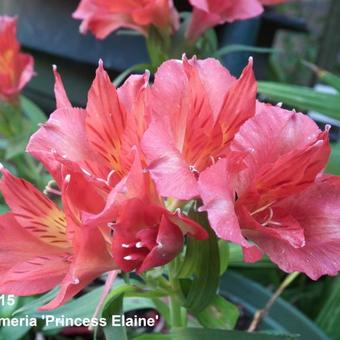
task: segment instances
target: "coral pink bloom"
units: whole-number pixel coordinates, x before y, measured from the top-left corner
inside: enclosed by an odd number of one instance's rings
[[[315,279],[325,274],[334,275],[340,270],[339,250],[340,246],[340,216],[338,207],[340,203],[340,182],[338,177],[331,176],[323,177],[320,173],[326,165],[330,151],[328,140],[328,131],[321,132],[313,121],[301,114],[262,104],[258,104],[257,114],[243,125],[231,145],[231,151],[244,153],[244,170],[238,173],[233,172],[233,164],[227,158],[221,160],[201,174],[199,182],[201,194],[204,204],[203,210],[207,210],[210,222],[219,237],[239,243],[244,247],[245,260],[250,262],[258,260],[264,252],[286,272],[300,271]],[[256,246],[251,246],[248,241],[254,242]]]
[[[47,167],[59,184],[62,166],[68,168],[68,173],[73,173],[78,182],[89,182],[85,192],[80,192],[81,185],[74,185],[74,190],[71,190],[73,198],[79,209],[84,210],[91,206],[90,213],[99,213],[104,207],[108,195],[128,174],[136,153],[140,149],[139,142],[147,126],[149,118],[144,106],[148,80],[148,75],[131,76],[120,89],[116,90],[100,62],[96,75],[88,95],[88,103],[85,110],[72,107],[68,100],[59,75],[55,70],[56,81],[55,90],[57,102],[57,110],[52,114],[47,122],[31,137],[27,150]],[[96,205],[92,204],[95,197]]]
[[[239,128],[246,120],[254,115],[256,104],[256,84],[252,69],[252,62],[245,68],[239,80],[237,80],[215,59],[198,60],[194,59],[188,60],[184,57],[182,61],[178,60],[170,60],[161,65],[155,76],[155,81],[151,89],[151,96],[153,120],[143,139],[142,147],[147,159],[148,167],[161,195],[165,197],[171,196],[180,199],[188,199],[198,196],[197,181],[198,174],[220,157],[223,156]]]
[[[140,199],[136,198],[127,201],[120,210],[114,226],[114,234],[112,242],[113,246],[113,257],[116,263],[125,271],[131,271],[135,269],[140,273],[149,269],[166,264],[176,257],[182,250],[184,242],[184,235],[188,233],[198,239],[207,239],[207,234],[204,229],[194,222],[179,213],[171,213],[159,204],[146,203]]]
[[[83,20],[80,29],[83,34],[90,30],[97,38],[102,39],[106,37],[112,32],[122,27],[137,30],[147,36],[150,26],[155,26],[161,29],[171,28],[175,31],[179,25],[179,19],[178,14],[175,9],[172,0],[123,0],[119,1],[103,0],[82,0],[79,6],[73,15],[74,18]]]
[[[173,258],[183,246],[183,235],[188,234],[198,238],[203,238],[207,236],[204,230],[178,213],[167,213],[151,182],[149,174],[143,171],[144,161],[141,157],[140,141],[150,119],[146,108],[147,84],[148,76],[131,76],[117,92],[100,63],[95,80],[90,90],[86,110],[72,108],[68,100],[59,76],[55,70],[56,80],[55,89],[58,109],[52,114],[50,118],[31,139],[28,146],[28,151],[45,164],[55,176],[60,187],[66,174],[70,176],[67,195],[72,205],[81,211],[79,218],[86,226],[100,229],[105,238],[111,242],[111,232],[114,227],[113,248],[113,255],[116,262],[125,270],[129,268],[143,270],[166,263]],[[150,228],[154,231],[150,236],[148,246],[152,244],[151,255],[147,256],[148,250],[141,249],[147,260],[138,259],[130,262],[127,267],[126,253],[117,240],[125,239],[125,243],[138,243],[141,237],[137,232]],[[152,215],[152,225],[148,224],[150,219],[140,221],[139,225],[131,225],[134,214],[145,214],[140,209],[144,207],[146,215]],[[125,212],[130,205],[135,207],[130,218]],[[143,206],[134,206],[131,202],[144,202]],[[164,229],[169,237],[162,243]],[[164,245],[168,248],[160,249],[157,242]],[[128,233],[123,232],[125,227],[131,228]],[[159,255],[162,259],[155,259]],[[133,246],[129,251],[134,251]]]
[[[194,40],[198,38],[203,33],[208,29],[220,24],[233,22],[237,20],[243,20],[258,16],[263,12],[263,5],[269,5],[281,3],[287,0],[189,0],[193,7],[194,7],[191,22],[188,29],[187,35],[189,39]]]
[[[142,171],[141,165],[136,162],[134,165],[127,181],[124,185],[127,190],[120,194],[126,196],[117,214],[114,222],[109,225],[113,232],[112,242],[113,258],[120,268],[127,272],[136,269],[138,273],[145,271],[151,268],[163,265],[169,262],[179,254],[183,247],[184,237],[186,234],[197,239],[206,239],[208,236],[207,232],[199,225],[195,222],[181,214],[179,210],[172,213],[163,207],[162,199],[158,195],[150,178],[149,174]],[[143,195],[136,196],[133,190],[129,190],[132,184],[143,190]]]
[[[0,183],[0,188],[8,205],[11,209],[10,213],[0,216],[0,229],[1,233],[0,248],[0,294],[14,294],[20,296],[31,295],[46,292],[57,285],[61,284],[61,289],[55,299],[40,309],[49,309],[56,308],[69,300],[82,289],[98,276],[105,272],[116,268],[102,234],[97,229],[82,229],[74,217],[66,214],[44,195],[42,194],[29,183],[12,175],[7,170],[1,169],[3,176]]]
[[[33,67],[34,62],[32,57],[28,54],[20,53],[20,45],[16,37],[16,18],[13,18],[5,16],[0,17],[0,101],[15,101],[18,95],[25,85],[27,84],[34,74]]]

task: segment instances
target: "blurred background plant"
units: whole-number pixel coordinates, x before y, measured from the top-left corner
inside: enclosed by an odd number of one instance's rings
[[[25,149],[29,136],[35,131],[37,124],[43,122],[46,117],[38,107],[27,98],[21,95],[22,89],[30,80],[34,74],[33,65],[34,64],[32,56],[21,52],[19,43],[16,37],[16,18],[6,17],[0,17],[0,158],[3,165],[9,167],[15,173],[30,180],[38,185],[42,185],[42,168],[30,157],[25,154]],[[0,212],[6,211],[5,205],[0,203]]]

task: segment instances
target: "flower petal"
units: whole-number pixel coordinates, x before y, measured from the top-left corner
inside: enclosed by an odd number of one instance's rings
[[[228,240],[239,244],[245,247],[249,247],[248,243],[242,234],[234,208],[234,192],[231,186],[232,182],[230,168],[226,159],[221,159],[214,165],[202,172],[199,178],[199,185],[200,193],[204,206],[199,210],[203,211],[207,211],[210,223],[217,236],[225,240]]]
[[[183,247],[184,238],[182,232],[178,226],[170,221],[170,219],[165,215],[163,215],[160,222],[157,238],[156,240],[157,244],[146,257],[141,265],[137,270],[138,274],[152,268],[156,267],[161,266],[169,262],[177,256],[181,251]]]
[[[68,160],[74,162],[82,163],[84,168],[89,168],[88,163],[94,162],[94,157],[87,138],[85,125],[86,111],[81,109],[63,107],[57,110],[52,114],[47,122],[43,124],[37,132],[31,136],[26,150],[33,156],[45,165],[45,166],[57,181],[59,183],[62,179],[60,178],[61,164],[63,160]]]
[[[114,169],[118,174],[123,173],[120,160],[121,154],[122,137],[126,124],[126,113],[123,107],[121,107],[116,90],[109,78],[103,67],[101,60],[97,69],[95,79],[89,91],[87,109],[88,115],[86,121],[86,129],[89,142],[97,156],[108,169]]]
[[[278,107],[258,103],[256,116],[248,120],[240,129],[231,145],[231,150],[238,152],[248,153],[244,161],[246,170],[239,173],[239,177],[237,190],[239,197],[248,189],[257,178],[261,172],[266,170],[280,182],[282,175],[289,176],[279,167],[283,166],[288,167],[289,175],[292,180],[297,177],[299,173],[303,176],[303,171],[308,167],[315,170],[309,175],[312,177],[324,167],[323,163],[328,156],[329,151],[326,135],[320,135],[321,132],[315,123],[308,117],[300,113],[284,110]],[[265,175],[262,175],[263,180],[268,182]],[[297,168],[293,167],[292,164],[296,164]],[[300,160],[304,166],[298,163]],[[292,177],[292,171],[295,172]]]
[[[53,64],[53,71],[55,79],[54,91],[56,100],[56,104],[57,108],[61,108],[65,107],[68,108],[72,108],[72,106],[69,100],[67,95],[61,78],[60,75],[57,70],[57,66]]]
[[[226,145],[233,139],[236,133],[244,122],[255,115],[257,86],[253,70],[253,60],[249,58],[249,62],[243,71],[240,78],[232,84],[225,96],[224,100],[218,119],[218,121],[221,126],[223,137],[223,144]]]
[[[71,265],[68,273],[62,282],[60,290],[57,296],[49,303],[39,308],[40,311],[55,309],[64,304],[73,297],[97,277],[106,272],[117,268],[113,261],[103,237],[98,229],[79,229],[79,227],[75,227],[76,232],[73,243],[75,256]]]
[[[51,201],[47,197],[41,193],[29,183],[12,175],[5,168],[1,170],[3,176],[0,183],[0,188],[8,205],[11,209],[15,218],[23,228],[42,241],[55,247],[68,248],[70,247],[66,237],[66,223],[64,213]]]
[[[65,249],[59,248],[45,243],[33,235],[19,224],[12,213],[8,213],[0,217],[0,231],[1,235],[0,244],[0,292],[3,294],[28,295],[36,294],[44,292],[52,288],[60,282],[67,271],[67,259],[69,254]]]
[[[270,258],[274,262],[283,270],[287,272],[292,272],[296,271],[303,272],[316,281],[321,275],[336,275],[340,270],[340,212],[339,208],[340,196],[340,186],[330,184],[321,182],[311,186],[305,191],[291,198],[289,198],[281,204],[282,209],[286,209],[300,224],[304,230],[305,240],[305,246],[300,248],[294,248],[287,243],[275,238],[271,238],[260,234],[252,235],[252,239]]]
[[[58,255],[51,255],[47,254],[42,256],[38,256],[22,262],[15,265],[5,273],[2,276],[0,280],[0,290],[2,294],[14,294],[18,296],[26,296],[43,293],[53,288],[61,282],[68,270],[70,264],[65,260],[69,254],[65,253]]]
[[[189,167],[184,160],[181,154],[175,146],[173,142],[173,139],[167,125],[164,121],[158,120],[151,123],[148,130],[145,133],[142,143],[142,147],[147,159],[149,160],[148,168],[161,196],[168,197],[175,197],[178,199],[189,199],[198,196],[197,183],[195,176],[190,170]]]

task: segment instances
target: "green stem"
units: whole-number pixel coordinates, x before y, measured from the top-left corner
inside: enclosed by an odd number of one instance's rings
[[[168,267],[169,271],[169,281],[172,288],[173,292],[169,297],[170,303],[170,316],[171,324],[172,328],[178,328],[183,327],[184,324],[182,318],[182,307],[181,305],[179,295],[180,297],[180,288],[178,279],[176,279],[175,275],[174,275],[176,267],[176,259],[171,263],[170,263]]]
[[[286,276],[286,277],[274,294],[272,296],[263,309],[257,311],[251,324],[248,329],[248,332],[252,332],[256,330],[257,327],[264,317],[268,312],[272,306],[287,287],[298,277],[300,273],[298,272],[293,272]]]

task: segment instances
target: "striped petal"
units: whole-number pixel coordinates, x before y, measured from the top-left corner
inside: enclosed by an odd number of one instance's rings
[[[66,223],[64,214],[55,204],[28,182],[14,176],[7,170],[2,167],[1,172],[3,176],[0,182],[0,189],[3,194],[7,204],[11,209],[14,216],[20,225],[40,240],[46,243],[57,247],[66,248],[70,246],[66,237]]]

